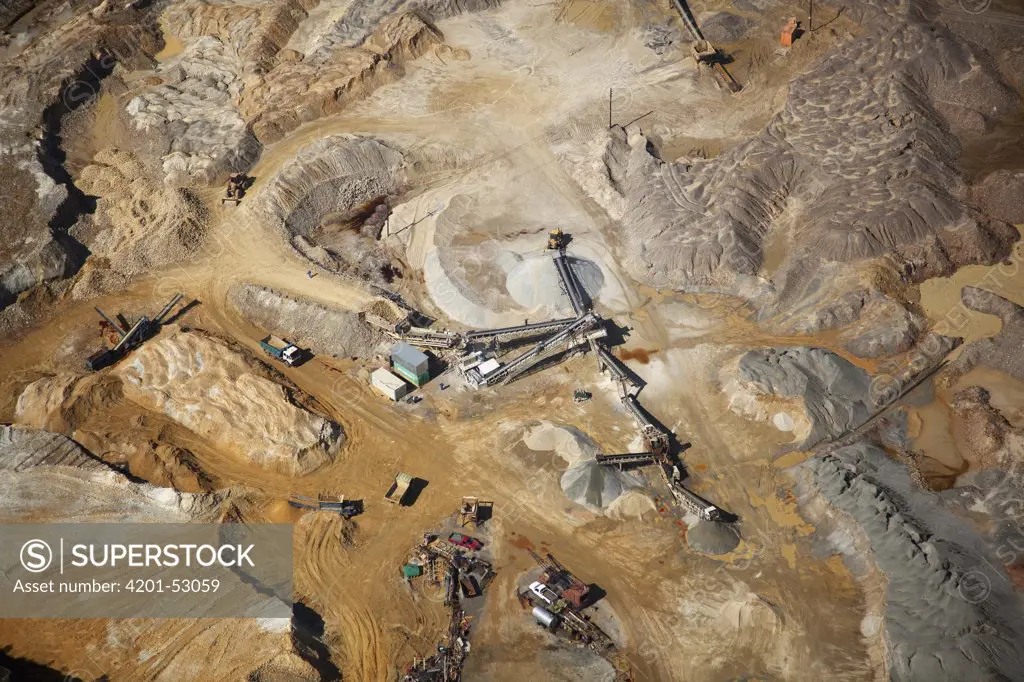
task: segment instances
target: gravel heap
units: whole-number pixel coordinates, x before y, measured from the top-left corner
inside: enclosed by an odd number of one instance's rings
[[[863,423],[870,415],[874,408],[870,395],[871,377],[865,372],[832,352],[818,348],[797,347],[782,350],[774,349],[750,351],[739,359],[739,376],[742,381],[750,383],[757,392],[796,400],[806,413],[810,428],[802,444],[806,446],[816,443],[826,437],[838,436]]]
[[[316,353],[338,357],[354,357],[362,359],[371,359],[376,355],[385,337],[361,320],[356,313],[333,308],[313,301],[252,284],[235,284],[229,291],[230,302],[237,311],[256,326],[293,342]],[[381,304],[377,307],[390,312],[390,306]]]
[[[603,205],[611,205],[602,192],[613,189],[627,201],[622,221],[630,237],[621,241],[625,267],[635,279],[652,286],[689,291],[725,292],[755,300],[764,316],[786,311],[807,297],[819,305],[848,291],[851,280],[869,260],[912,281],[948,275],[963,264],[999,262],[1017,236],[1011,225],[984,215],[962,201],[967,188],[957,165],[961,147],[955,133],[975,130],[1018,109],[1021,102],[984,56],[931,18],[928,2],[869,0],[846,14],[863,28],[791,84],[785,106],[758,136],[729,148],[716,158],[664,161],[651,153],[648,139],[614,130],[600,157],[606,169],[603,191],[594,190],[592,179],[580,185]],[[762,269],[766,237],[784,229],[783,219],[799,226],[788,237],[791,254],[767,280]],[[878,291],[877,282],[858,283],[866,292]],[[873,353],[879,341],[865,340],[866,352]]]
[[[993,573],[1001,563],[969,524],[952,513],[935,494],[922,492],[911,482],[906,469],[873,445],[858,443],[812,459],[806,465],[821,495],[839,510],[849,515],[865,534],[878,567],[887,577],[885,627],[888,643],[891,678],[899,682],[1021,679],[1024,675],[1020,603],[1005,575]]]
[[[627,491],[642,488],[644,484],[635,476],[612,467],[601,466],[594,460],[584,460],[571,465],[561,476],[561,487],[567,498],[594,512],[602,512],[606,510]]]
[[[734,550],[739,544],[740,536],[733,524],[707,521],[699,521],[689,528],[686,536],[688,545],[695,551],[712,555],[724,555]]]
[[[73,290],[75,297],[85,298],[122,289],[134,276],[150,273],[161,266],[189,261],[205,242],[208,217],[205,206],[191,190],[167,186],[148,177],[141,161],[131,152],[109,147],[95,154],[94,163],[83,169],[78,183],[83,190],[98,197],[95,214],[75,226],[73,233],[90,251],[93,258],[88,260]]]

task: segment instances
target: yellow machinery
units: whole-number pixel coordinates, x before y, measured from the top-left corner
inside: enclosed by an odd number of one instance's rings
[[[551,250],[562,250],[565,246],[565,235],[561,229],[557,227],[557,229],[550,231],[547,248]]]

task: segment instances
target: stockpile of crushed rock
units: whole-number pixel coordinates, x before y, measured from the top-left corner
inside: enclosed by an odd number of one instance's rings
[[[688,528],[686,536],[687,544],[695,551],[712,555],[722,555],[731,552],[739,545],[740,537],[734,525],[727,523],[708,521],[699,521]]]
[[[86,263],[73,289],[75,297],[84,298],[121,289],[134,277],[171,263],[181,263],[190,259],[204,243],[207,233],[208,217],[206,208],[191,190],[167,186],[149,179],[144,165],[133,153],[109,146],[95,155],[92,164],[84,168],[78,183],[83,190],[98,197],[95,214],[75,226],[74,236],[89,248],[92,256]]]
[[[648,139],[613,128],[605,146],[592,152],[606,172],[589,174],[580,186],[604,206],[615,205],[606,195],[613,191],[625,200],[623,222],[631,227],[630,238],[622,242],[625,267],[634,278],[649,285],[687,291],[724,292],[756,300],[763,317],[786,312],[808,301],[821,310],[855,286],[862,300],[881,290],[878,283],[859,276],[865,261],[895,258],[903,265],[897,275],[916,281],[949,274],[963,264],[999,262],[1017,236],[1009,224],[988,218],[963,200],[964,181],[956,165],[960,149],[957,132],[975,132],[1020,108],[1020,100],[986,58],[934,20],[917,2],[899,3],[877,0],[860,3],[848,16],[865,24],[859,34],[844,41],[814,68],[793,80],[785,106],[759,135],[712,158],[665,161],[651,153]],[[871,312],[896,319],[903,337],[860,339],[858,351],[874,354],[906,346],[916,324],[895,308],[875,306]],[[766,282],[762,268],[769,235],[798,245]],[[707,30],[729,37],[743,35],[743,26],[731,26],[716,14]],[[824,312],[819,321],[820,329],[850,322]],[[800,227],[784,237],[782,218]]]
[[[285,338],[316,353],[338,357],[353,357],[371,360],[381,349],[386,338],[352,312],[334,308],[300,297],[249,283],[233,285],[229,292],[229,300],[234,308],[257,327]],[[376,310],[394,317],[394,309],[379,301]]]
[[[936,494],[920,491],[911,481],[906,469],[872,444],[858,443],[809,460],[805,465],[817,490],[832,506],[850,516],[867,538],[876,563],[887,579],[885,625],[892,679],[899,682],[1021,679],[1024,675],[1024,651],[1020,648],[1022,614],[1020,603],[1008,580],[993,567],[1003,566],[993,547],[987,546],[972,527],[947,508]]]
[[[827,437],[838,436],[861,424],[872,414],[874,407],[871,397],[871,378],[867,373],[830,351],[819,348],[794,347],[785,349],[770,349],[750,351],[739,359],[737,378],[726,385],[727,392],[731,393],[730,405],[733,410],[752,418],[769,421],[779,430],[792,431],[802,445],[811,445]]]
[[[613,512],[619,516],[639,516],[650,507],[635,499],[637,494],[642,494],[643,482],[634,475],[620,471],[616,468],[599,465],[594,458],[600,451],[594,442],[578,429],[545,421],[527,431],[523,437],[523,442],[532,450],[553,452],[567,463],[568,467],[562,475],[560,483],[563,491],[567,498],[595,513]]]
[[[163,141],[162,167],[165,182],[173,184],[208,184],[221,175],[247,169],[259,155],[261,146],[248,130],[234,103],[242,87],[243,66],[237,54],[215,36],[204,36],[189,43],[181,54],[160,65],[156,72],[161,82],[135,96],[127,105],[126,110],[135,129]]]

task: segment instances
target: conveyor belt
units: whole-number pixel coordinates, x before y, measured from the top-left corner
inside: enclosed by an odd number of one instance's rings
[[[461,338],[458,334],[435,332],[424,329],[414,328],[400,336],[402,340],[410,344],[427,347],[449,349],[461,345]]]
[[[154,322],[159,325],[164,325],[164,319],[173,307],[183,298],[183,294],[177,293],[155,318]]]
[[[706,40],[696,23],[686,3],[682,0],[673,0],[674,3],[682,19],[684,24],[695,40]],[[712,68],[716,74],[730,90],[732,92],[739,92],[742,88],[720,61],[716,61],[712,64]]]
[[[575,276],[572,272],[565,254],[561,251],[557,251],[554,256],[553,259],[564,289],[569,298],[574,311],[578,315],[582,315],[587,311],[587,307],[584,302],[584,297],[579,284]]]
[[[627,370],[622,362],[602,343],[595,343],[593,345],[601,367],[607,369],[613,375],[615,379],[629,384],[637,388],[643,388],[636,380],[633,374]]]
[[[506,382],[522,372],[556,352],[563,350],[573,337],[591,329],[598,324],[598,318],[592,312],[579,318],[558,333],[540,342],[515,359],[487,375],[481,382],[485,385],[492,385]]]
[[[565,318],[543,322],[526,324],[517,326],[467,332],[463,336],[468,340],[478,340],[498,337],[503,336],[513,336],[525,333],[531,333],[549,330],[554,331],[565,327],[574,322],[578,318]]]
[[[657,456],[651,452],[643,453],[631,453],[612,455],[597,455],[596,460],[599,464],[610,466],[635,465],[648,465],[657,463]]]
[[[680,483],[675,482],[672,487],[673,492],[677,500],[681,504],[697,515],[706,520],[711,521],[717,520],[721,515],[720,511],[716,506],[689,490]]]
[[[650,420],[633,395],[626,395],[621,398],[623,405],[630,411],[641,430],[653,430],[660,433],[664,431]]]

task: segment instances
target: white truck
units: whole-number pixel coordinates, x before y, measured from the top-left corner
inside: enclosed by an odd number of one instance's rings
[[[546,585],[543,583],[534,581],[529,586],[529,591],[548,604],[553,605],[557,602],[559,598],[557,594]]]
[[[302,351],[296,345],[272,335],[269,335],[260,341],[260,345],[267,353],[290,366],[296,366],[302,360]]]

